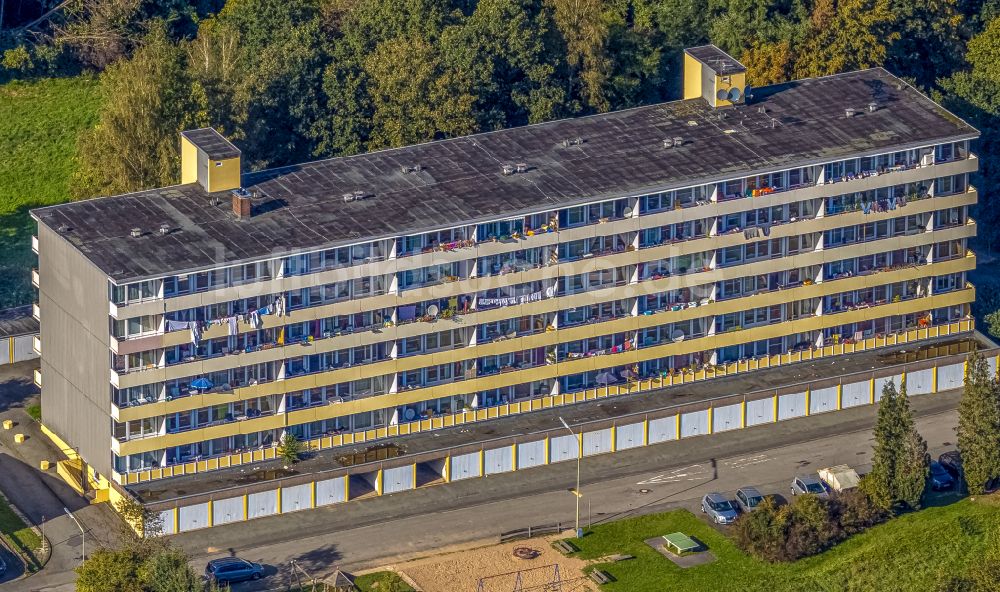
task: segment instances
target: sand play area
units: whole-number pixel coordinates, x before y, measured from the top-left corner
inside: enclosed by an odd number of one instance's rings
[[[479,592],[480,579],[485,578],[481,592],[597,592],[598,586],[585,577],[582,570],[588,562],[572,557],[568,557],[551,547],[551,541],[559,537],[546,537],[446,553],[393,565],[392,569],[405,575],[424,592]],[[561,586],[550,586],[555,581],[556,565]],[[520,571],[520,587],[516,587],[518,579]]]

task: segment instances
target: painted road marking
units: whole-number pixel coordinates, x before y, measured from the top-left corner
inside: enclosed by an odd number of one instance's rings
[[[695,481],[707,478],[711,474],[707,466],[697,464],[686,467],[678,468],[666,473],[660,474],[645,480],[637,483],[637,485],[648,485],[674,483],[685,481]]]
[[[750,466],[767,462],[771,459],[765,454],[758,454],[758,455],[724,461],[723,465],[730,468],[737,469],[744,468]]]

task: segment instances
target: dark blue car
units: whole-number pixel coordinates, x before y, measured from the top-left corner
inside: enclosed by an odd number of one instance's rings
[[[233,557],[209,561],[205,569],[205,577],[210,581],[220,585],[237,582],[260,579],[264,574],[263,565]]]
[[[932,489],[937,491],[951,489],[955,483],[955,479],[941,463],[933,460],[930,464],[930,479]]]

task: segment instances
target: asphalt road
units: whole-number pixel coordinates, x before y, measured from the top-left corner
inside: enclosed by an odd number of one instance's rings
[[[207,559],[233,554],[269,565],[271,575],[260,582],[234,585],[236,591],[263,590],[285,584],[287,563],[293,559],[308,571],[320,576],[339,566],[350,571],[384,565],[437,552],[441,548],[493,543],[499,532],[559,521],[572,525],[575,498],[566,490],[575,485],[575,463],[571,462],[479,479],[295,514],[252,521],[174,537],[174,541],[195,557],[191,564],[201,571]],[[775,425],[583,459],[583,525],[681,507],[696,511],[702,495],[715,490],[731,495],[739,485],[755,485],[765,493],[787,494],[790,480],[795,474],[813,472],[822,467],[846,463],[866,472],[870,463],[874,408],[860,408]],[[933,456],[954,448],[958,392],[913,399],[918,428],[927,440]]]

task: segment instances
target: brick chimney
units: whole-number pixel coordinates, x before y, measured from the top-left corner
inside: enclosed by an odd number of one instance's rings
[[[251,195],[245,191],[240,190],[232,192],[232,209],[233,213],[237,218],[242,220],[251,218],[252,213]]]

